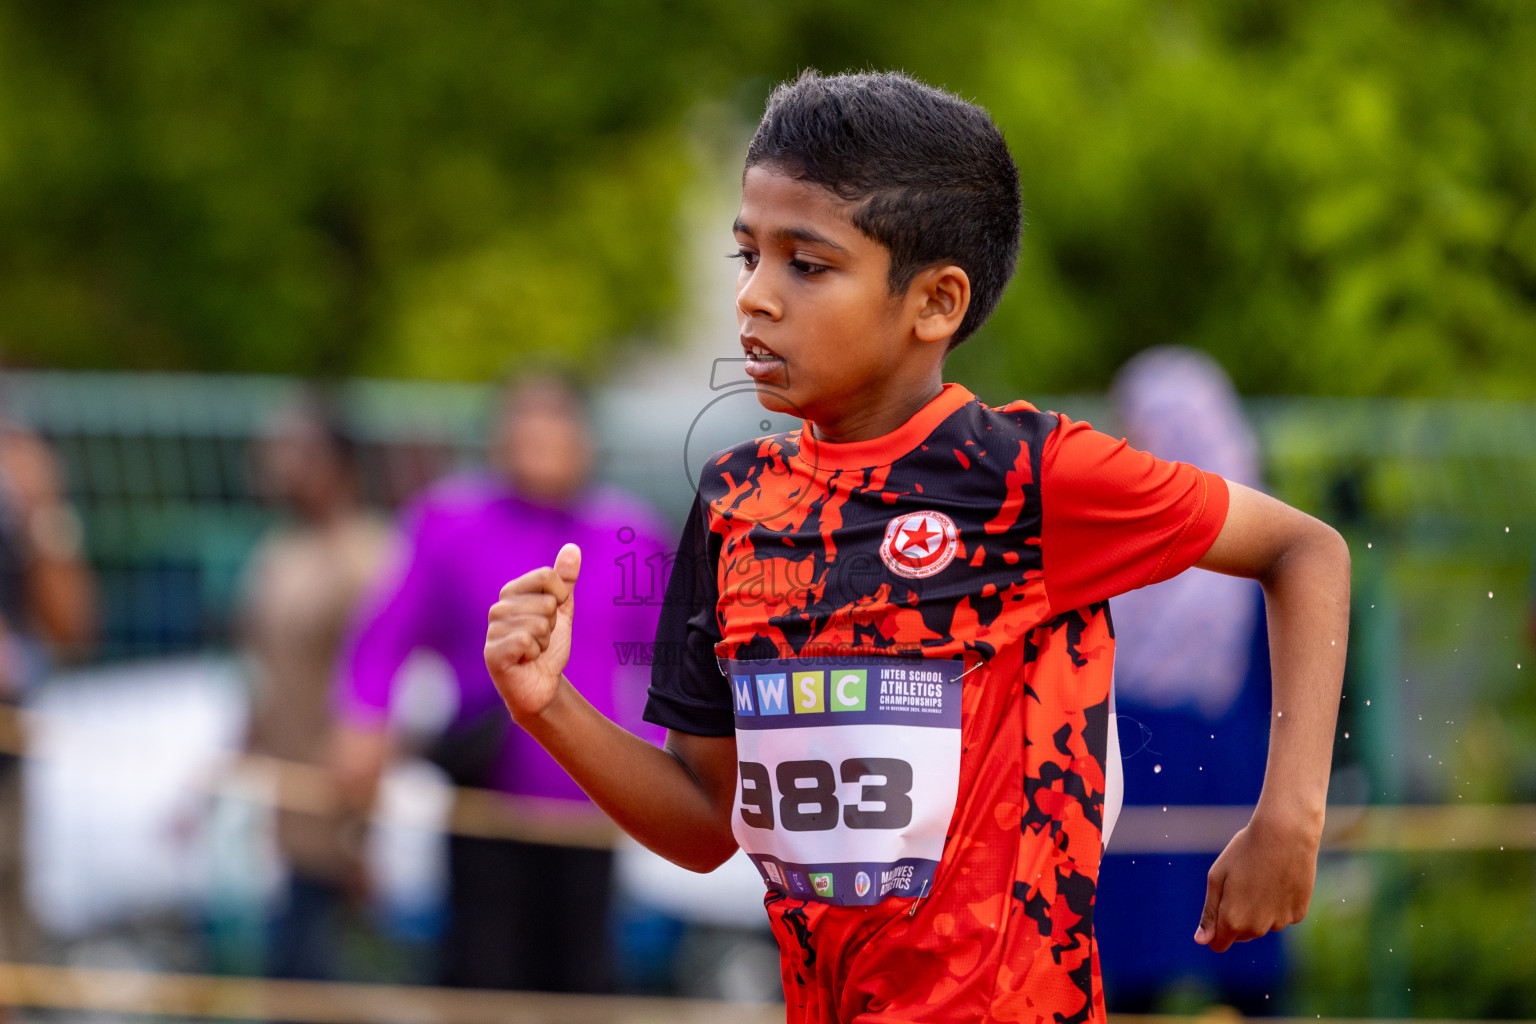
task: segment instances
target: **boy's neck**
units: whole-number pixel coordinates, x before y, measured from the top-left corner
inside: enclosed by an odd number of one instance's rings
[[[936,367],[931,374],[916,382],[903,382],[835,417],[825,417],[811,423],[812,436],[820,443],[850,443],[881,437],[898,429],[943,391],[941,367]]]

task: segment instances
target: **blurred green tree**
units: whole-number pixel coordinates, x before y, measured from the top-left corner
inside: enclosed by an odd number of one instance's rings
[[[1099,388],[1135,350],[1158,343],[1191,343],[1217,355],[1247,393],[1536,395],[1536,6],[1516,2],[1194,3],[1094,0],[1083,5],[1032,5],[1028,30],[991,35],[954,85],[987,101],[1007,131],[1021,167],[1029,224],[1019,279],[989,333],[960,363],[1018,390]]]
[[[725,60],[710,54],[730,34],[715,4],[685,0],[664,13],[615,0],[581,4],[476,2],[450,5],[336,0],[209,4],[198,1],[38,3],[0,2],[0,271],[0,341],[14,360],[65,366],[122,366],[335,373],[369,372],[454,378],[486,376],[520,351],[556,353],[578,364],[593,360],[603,344],[653,324],[677,302],[670,270],[676,208],[690,173],[685,149],[678,144],[678,115],[696,96],[730,87]]]
[[[698,104],[726,99],[749,124],[770,82],[801,68],[900,67],[986,103],[1004,126],[1022,169],[1029,222],[1019,276],[990,328],[956,353],[954,373],[1006,394],[1100,388],[1130,353],[1157,342],[1193,343],[1218,355],[1247,392],[1536,395],[1536,6],[1517,0],[1373,0],[1349,5],[1251,0],[1087,0],[1083,2],[787,0],[768,9],[685,0],[643,6],[621,2],[422,5],[395,0],[272,0],[227,6],[186,0],[0,3],[0,345],[13,360],[31,363],[483,378],[521,353],[543,353],[598,367],[623,339],[663,340],[680,299],[678,210],[698,176],[686,121]]]

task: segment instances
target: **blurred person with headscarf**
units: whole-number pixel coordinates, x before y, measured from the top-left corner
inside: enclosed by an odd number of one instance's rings
[[[625,492],[592,483],[595,445],[583,397],[570,381],[556,376],[532,375],[513,382],[502,395],[490,438],[491,471],[452,478],[428,490],[403,513],[405,549],[356,622],[337,699],[346,724],[336,756],[340,784],[361,804],[371,799],[389,752],[387,717],[396,673],[414,649],[436,650],[450,666],[460,694],[456,720],[430,754],[458,784],[554,801],[597,816],[583,792],[536,742],[511,723],[484,664],[485,608],[495,602],[504,582],[552,561],[563,543],[577,542],[594,571],[582,594],[586,642],[571,654],[570,677],[583,681],[585,697],[604,714],[646,737],[659,741],[659,731],[641,721],[650,669],[640,650],[653,640],[668,560],[665,528],[650,507]],[[604,991],[612,987],[610,922],[612,851],[455,835],[450,838],[448,918],[440,946],[440,981],[450,986],[580,992]]]
[[[317,766],[328,765],[334,730],[331,700],[336,662],[351,614],[386,556],[392,531],[386,521],[363,507],[353,444],[336,410],[314,393],[279,408],[257,446],[255,468],[259,493],[287,515],[263,537],[248,564],[243,585],[240,628],[253,688],[247,748],[251,753]],[[276,844],[288,872],[287,888],[269,926],[266,971],[273,977],[322,980],[337,978],[337,955],[348,905],[362,893],[364,825],[360,815],[304,813],[284,810],[276,818]]]
[[[1114,688],[1127,805],[1253,805],[1261,788],[1267,751],[1270,678],[1261,586],[1253,580],[1196,570],[1113,599],[1112,612],[1118,649]],[[1192,940],[1188,908],[1204,903],[1210,854],[1116,855],[1111,842],[1101,869],[1095,925],[1105,967],[1106,994],[1111,1011],[1131,1013],[1190,1009],[1190,1000],[1224,1002],[1247,1014],[1278,1013],[1283,966],[1280,936],[1272,934],[1218,956]],[[1111,401],[1127,442],[1162,459],[1184,462],[1254,488],[1262,487],[1258,442],[1227,374],[1215,360],[1200,351],[1171,346],[1146,349],[1124,365],[1111,388]]]
[[[34,434],[0,414],[0,707],[0,711],[12,711],[28,690],[43,680],[53,659],[81,656],[91,641],[97,619],[94,578],[83,559],[80,519],[65,498],[61,469],[50,447]],[[0,961],[28,960],[37,954],[38,936],[25,902],[23,867],[23,807],[20,760],[5,749],[18,747],[18,742],[0,743]],[[22,738],[13,716],[0,723],[0,735],[11,742]]]

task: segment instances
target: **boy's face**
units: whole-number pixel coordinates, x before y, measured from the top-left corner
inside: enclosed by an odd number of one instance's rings
[[[855,429],[861,411],[893,398],[892,388],[911,387],[912,357],[922,343],[912,338],[912,303],[903,295],[892,296],[888,286],[889,250],[866,235],[850,220],[850,205],[820,186],[800,181],[760,164],[747,170],[735,233],[742,265],[737,281],[736,310],[741,343],[748,359],[747,374],[770,387],[758,389],[759,400],[769,409],[810,419],[836,440],[840,423]]]

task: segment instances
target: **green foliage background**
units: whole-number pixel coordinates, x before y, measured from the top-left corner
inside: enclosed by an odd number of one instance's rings
[[[1140,346],[1181,340],[1215,352],[1249,393],[1536,395],[1536,6],[1519,0],[1309,2],[1098,0],[1071,3],[963,0],[942,4],[789,1],[764,8],[696,0],[421,4],[395,0],[277,0],[223,5],[192,0],[0,1],[0,349],[17,364],[484,378],[520,354],[551,353],[597,368],[624,343],[666,344],[681,301],[679,211],[702,177],[697,111],[723,103],[745,132],[771,83],[801,68],[900,67],[984,102],[1004,127],[1023,172],[1029,223],[1019,277],[991,327],[956,355],[955,375],[1016,393],[1098,388]]]

